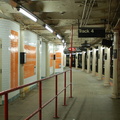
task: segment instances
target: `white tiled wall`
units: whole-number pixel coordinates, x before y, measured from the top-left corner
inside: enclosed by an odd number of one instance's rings
[[[26,30],[21,32],[23,33],[21,35],[23,36],[21,36],[23,40],[25,45],[28,45],[36,47],[36,52],[37,50],[37,41],[38,39],[37,34],[34,33],[30,31]],[[25,79],[24,80],[24,84],[26,84],[37,80],[37,52],[36,55],[36,74],[32,76]]]
[[[63,45],[58,45],[54,46],[55,53],[60,52],[61,54],[61,68],[55,69],[55,72],[63,72]]]
[[[49,43],[49,53],[54,53],[54,47],[53,43]],[[53,74],[54,72],[54,67],[52,67],[54,66],[50,67],[50,74]]]
[[[10,40],[9,35],[11,34],[11,30],[13,30],[17,32],[18,32],[19,36],[20,34],[20,26],[19,24],[9,20],[4,19],[0,19],[0,38],[2,41],[2,90],[5,90],[10,89],[10,71],[11,73],[10,68],[10,50],[9,52],[10,44]],[[14,93],[11,93],[9,96],[9,98],[10,98],[14,96],[14,95],[19,93],[19,91],[18,91]],[[19,48],[20,48],[19,44],[20,40],[20,36],[18,39],[18,51],[19,53]],[[18,76],[18,84],[19,82],[19,74]],[[18,74],[19,72],[19,65],[18,66]],[[19,55],[17,56],[19,57]],[[19,60],[19,58],[17,59]],[[17,62],[19,63],[19,61]]]

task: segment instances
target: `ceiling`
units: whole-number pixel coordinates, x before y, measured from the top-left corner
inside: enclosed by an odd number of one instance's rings
[[[9,19],[14,20],[20,23],[22,28],[23,29],[27,29],[33,31],[38,34],[42,36],[43,36],[44,40],[51,41],[57,44],[62,44],[61,40],[58,39],[55,34],[58,33],[64,38],[67,44],[67,47],[71,46],[70,45],[71,38],[72,32],[73,30],[73,47],[79,47],[85,41],[93,45],[99,44],[98,43],[103,39],[99,38],[78,38],[78,26],[81,27],[105,27],[106,31],[107,32],[111,32],[114,27],[119,19],[120,17],[120,0],[0,0],[0,17]],[[17,11],[16,7],[20,4],[26,8],[31,12],[36,15],[39,19],[40,20],[36,23],[34,22]],[[46,23],[51,26],[54,30],[55,31],[53,34],[48,31],[43,27],[44,23]]]

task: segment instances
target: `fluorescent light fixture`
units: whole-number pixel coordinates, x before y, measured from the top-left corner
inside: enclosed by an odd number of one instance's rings
[[[63,38],[62,42],[64,43],[65,42]]]
[[[52,33],[53,33],[53,29],[49,26],[46,24],[45,23],[45,28]]]
[[[31,13],[27,10],[25,8],[19,7],[18,10],[20,12],[32,20],[36,22],[37,22],[37,18]]]
[[[57,38],[62,39],[62,37],[58,34],[57,33]]]

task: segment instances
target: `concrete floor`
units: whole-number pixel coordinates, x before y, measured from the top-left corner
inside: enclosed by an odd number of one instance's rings
[[[63,95],[62,93],[59,97],[59,105],[58,116],[61,117],[57,120],[120,120],[120,100],[118,99],[111,99],[112,91],[112,87],[104,87],[103,84],[103,80],[99,81],[98,82],[97,77],[94,77],[90,74],[85,73],[80,70],[77,70],[73,69],[73,98],[69,98],[69,87],[67,90],[67,106],[62,106],[63,104]],[[9,104],[9,120],[23,120],[31,113],[38,108],[38,90],[37,88],[32,91],[28,93],[24,99],[20,98]],[[54,79],[50,79],[49,81],[44,81],[43,84],[43,103],[44,103],[52,97],[54,96]],[[49,104],[46,108],[43,109],[43,119],[41,120],[55,120],[57,119],[53,118],[54,114],[54,100],[53,102]],[[59,77],[59,91],[63,88],[63,84],[62,79],[63,81],[63,77],[61,74]],[[3,106],[0,106],[0,120],[4,120],[3,117]],[[39,120],[37,115],[30,119],[31,120]],[[69,77],[66,78],[69,79]],[[69,74],[68,72],[67,75]]]

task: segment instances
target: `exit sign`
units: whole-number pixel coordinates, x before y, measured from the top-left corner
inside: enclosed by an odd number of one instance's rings
[[[87,38],[92,37],[105,37],[105,28],[96,28],[84,27],[80,27],[78,30],[78,37],[89,37]]]

